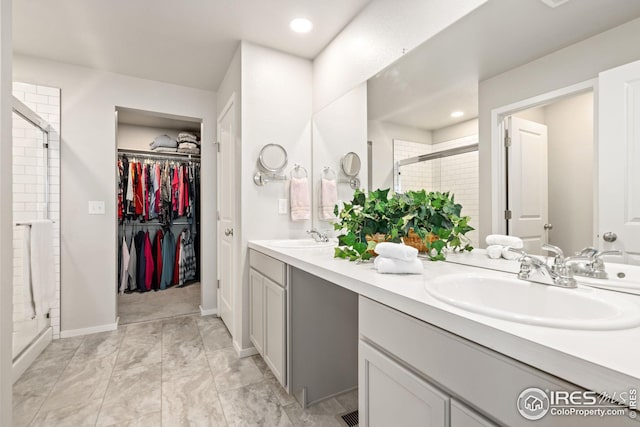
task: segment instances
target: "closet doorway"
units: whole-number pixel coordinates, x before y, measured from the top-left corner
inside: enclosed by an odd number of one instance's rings
[[[117,182],[117,225],[118,269],[116,287],[119,324],[130,324],[199,313],[201,300],[200,270],[201,266],[200,240],[201,236],[200,140],[202,133],[202,120],[180,116],[116,107]]]

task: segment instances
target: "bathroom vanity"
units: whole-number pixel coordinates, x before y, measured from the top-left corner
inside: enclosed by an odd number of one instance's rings
[[[333,248],[281,247],[277,242],[254,241],[249,243],[253,277],[268,276],[268,268],[259,265],[264,256],[278,265],[284,279],[284,299],[269,307],[269,298],[256,297],[267,303],[252,309],[252,315],[265,319],[273,317],[284,323],[275,328],[282,332],[282,354],[286,363],[275,366],[265,347],[269,340],[252,339],[280,382],[303,404],[311,404],[359,386],[360,426],[414,425],[445,426],[539,425],[544,426],[602,426],[603,418],[547,415],[536,421],[526,420],[517,409],[518,398],[526,388],[536,387],[542,390],[565,391],[627,392],[640,387],[640,352],[634,344],[640,340],[640,321],[631,313],[621,312],[621,323],[569,328],[522,323],[494,317],[446,303],[427,289],[435,279],[464,275],[512,281],[513,274],[445,262],[425,262],[424,275],[378,275],[370,263],[358,264],[333,258]],[[640,313],[640,298],[598,290],[612,296]],[[640,426],[637,421],[626,415],[606,418],[606,425]],[[591,287],[579,291],[590,297]],[[279,313],[265,314],[274,309]]]

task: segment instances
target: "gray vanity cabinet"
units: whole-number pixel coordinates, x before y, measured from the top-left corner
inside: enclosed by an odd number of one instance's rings
[[[286,265],[282,262],[256,251],[250,250],[250,271],[249,296],[250,310],[249,333],[250,339],[280,383],[286,388],[287,383],[286,372],[286,288]]]
[[[360,340],[359,348],[360,391],[364,405],[360,404],[360,425],[372,427],[403,426],[444,427],[448,425],[449,397],[386,355],[364,342]]]
[[[602,426],[604,421],[600,417],[562,416],[547,415],[536,421],[528,421],[517,411],[517,399],[523,390],[532,387],[548,390],[579,391],[577,386],[389,307],[364,297],[359,296],[359,403],[361,426],[366,427],[388,425],[420,426],[483,427],[496,425],[549,427]],[[625,416],[606,417],[606,426],[640,426],[637,422]]]

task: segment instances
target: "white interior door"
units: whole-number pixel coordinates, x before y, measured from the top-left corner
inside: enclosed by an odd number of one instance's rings
[[[218,224],[218,269],[219,279],[218,306],[219,314],[229,330],[234,334],[233,323],[233,286],[235,277],[235,243],[234,234],[236,214],[235,209],[236,202],[235,197],[235,131],[235,119],[234,98],[233,96],[219,117],[217,123],[219,148],[218,159],[218,207],[219,211]]]
[[[511,218],[508,222],[508,234],[522,238],[524,242],[524,249],[527,253],[542,254],[541,247],[546,241],[545,225],[548,221],[548,204],[547,127],[541,124],[515,117],[508,117],[507,122],[508,135],[511,139],[511,144],[507,149],[507,160],[508,164],[507,177],[507,208],[511,214]]]
[[[600,247],[604,249],[618,249],[624,251],[625,262],[640,264],[640,60],[603,72],[599,74],[598,112],[599,200],[598,231]]]

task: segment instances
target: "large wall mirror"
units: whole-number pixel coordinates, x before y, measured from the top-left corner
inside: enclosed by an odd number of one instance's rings
[[[484,236],[493,233],[506,233],[523,237],[530,253],[539,253],[542,242],[555,244],[572,253],[586,246],[627,250],[626,261],[633,261],[635,250],[621,237],[622,229],[604,230],[602,222],[602,170],[601,120],[596,120],[601,89],[597,83],[599,74],[611,68],[640,59],[640,47],[624,41],[640,35],[640,3],[609,0],[591,0],[568,2],[554,9],[539,0],[490,0],[368,80],[366,84],[366,136],[360,135],[356,144],[340,150],[336,155],[359,149],[360,157],[366,159],[367,139],[372,145],[372,163],[361,168],[371,171],[372,188],[418,189],[452,191],[477,230],[471,237],[475,246],[484,247]],[[328,107],[336,115],[345,114],[343,108],[354,95],[350,93]],[[617,191],[622,213],[626,206],[636,206],[621,189],[612,188],[608,195]],[[336,147],[321,146],[314,132],[314,172],[317,151],[329,152]],[[617,242],[605,242],[602,238],[605,231],[617,231]],[[321,133],[328,135],[337,122],[327,119]],[[362,120],[352,120],[349,126],[352,132],[362,126]],[[510,147],[503,147],[506,131]]]

